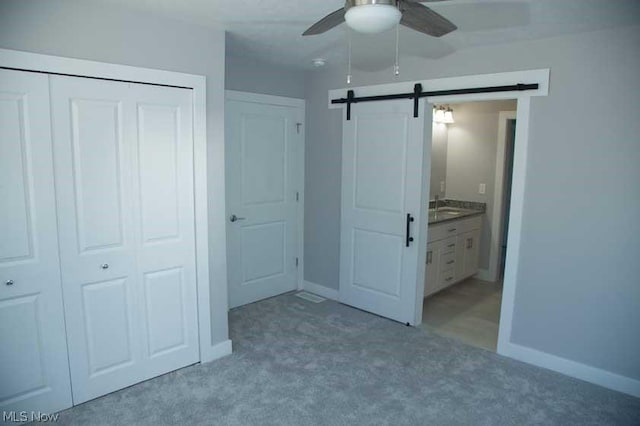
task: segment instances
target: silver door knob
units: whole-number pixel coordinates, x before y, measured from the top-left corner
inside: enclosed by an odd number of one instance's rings
[[[230,217],[230,221],[233,222],[244,220],[247,218],[241,217],[239,217],[234,214],[233,213]]]
[[[13,280],[9,280],[4,283],[8,286],[12,286],[14,283],[14,281]]]
[[[103,264],[102,263],[101,268],[105,270],[109,268],[109,264],[105,264],[107,263]]]

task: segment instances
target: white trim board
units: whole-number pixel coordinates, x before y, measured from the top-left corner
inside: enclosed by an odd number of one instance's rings
[[[307,281],[303,281],[302,289],[309,292],[326,298],[331,300],[338,301],[339,293],[337,289],[330,288],[314,283]]]
[[[640,381],[626,377],[601,369],[590,366],[527,347],[510,342],[503,346],[501,354],[521,361],[551,370],[582,380],[640,398]]]
[[[484,281],[491,282],[490,278],[489,271],[488,269],[479,269],[476,275],[474,275],[474,278],[476,278],[479,280]]]
[[[0,67],[30,71],[136,82],[189,88],[193,90],[194,181],[196,252],[196,268],[200,361],[207,362],[228,354],[219,349],[219,342],[212,343],[212,323],[211,300],[223,300],[226,307],[226,254],[224,175],[224,138],[215,138],[209,145],[209,149],[217,155],[207,157],[206,94],[206,80],[204,76],[61,57],[10,50],[0,48]],[[210,212],[208,208],[209,196],[218,201],[214,205],[219,207]],[[209,263],[210,251],[215,259]]]
[[[261,94],[229,90],[225,90],[225,99],[246,102],[290,107],[305,108],[305,99],[283,97],[279,96]]]
[[[496,170],[494,184],[494,195],[493,210],[491,220],[491,238],[489,254],[489,267],[486,276],[487,280],[493,282],[498,280],[500,273],[499,269],[502,252],[503,228],[504,222],[503,211],[505,173],[507,126],[508,120],[515,120],[517,117],[517,111],[499,111],[496,159]]]
[[[205,355],[207,359],[213,360],[218,359],[231,354],[232,352],[232,341],[228,339],[218,343],[206,348],[206,352]]]

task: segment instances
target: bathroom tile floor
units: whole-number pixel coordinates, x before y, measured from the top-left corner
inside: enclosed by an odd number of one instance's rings
[[[492,351],[496,351],[502,292],[502,281],[494,283],[482,281],[474,278],[470,278],[431,296],[424,300],[423,311],[423,322],[422,327],[441,335],[453,338],[467,344]]]

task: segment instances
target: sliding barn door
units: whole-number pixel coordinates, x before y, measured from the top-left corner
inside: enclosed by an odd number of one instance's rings
[[[425,140],[430,140],[430,116],[425,120],[424,100],[420,102],[420,118],[414,118],[413,102],[405,100],[356,104],[352,107],[351,120],[343,120],[343,148],[340,283],[339,295],[341,302],[403,323],[415,324],[418,320],[422,299],[418,286],[424,282],[424,255],[426,249],[427,201],[422,188],[428,188],[425,166],[430,156],[430,151],[424,149]],[[421,248],[418,243],[421,239],[425,246]]]
[[[39,74],[4,70],[0,70],[0,341],[0,411],[31,411],[36,407],[44,412],[54,412],[72,406],[59,265],[50,125],[48,76]]]
[[[79,403],[198,361],[196,288],[194,254],[193,171],[191,92],[187,90],[70,77],[52,76],[51,83],[55,168],[62,276],[74,403]]]

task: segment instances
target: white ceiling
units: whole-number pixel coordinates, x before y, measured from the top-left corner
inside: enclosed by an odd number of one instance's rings
[[[324,34],[310,37],[302,37],[301,33],[318,19],[343,6],[344,0],[92,0],[100,2],[115,3],[203,26],[221,27],[227,30],[227,55],[246,56],[286,66],[305,69],[312,68],[311,60],[318,57],[325,58],[330,65],[342,65],[346,63],[346,48],[347,32],[344,24]],[[439,39],[434,38],[403,28],[401,32],[401,57],[414,56],[436,59],[469,47],[551,37],[562,34],[577,33],[640,23],[640,0],[450,0],[428,5],[458,25],[458,30]],[[353,66],[365,71],[388,67],[394,58],[395,35],[393,31],[373,36],[353,35]]]

